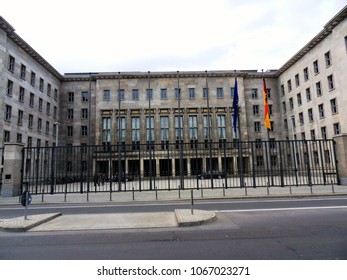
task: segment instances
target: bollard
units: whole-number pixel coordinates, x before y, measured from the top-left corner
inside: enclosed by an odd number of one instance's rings
[[[310,184],[310,189],[312,195],[313,193],[312,184]]]
[[[203,197],[203,188],[201,186],[201,197]]]
[[[332,188],[332,193],[335,193],[334,187],[333,180],[331,180]]]
[[[67,185],[65,185],[64,198],[64,202],[66,202],[67,194]]]
[[[194,215],[193,205],[194,203],[193,193],[193,189],[191,189],[191,215]]]
[[[44,188],[43,186],[42,193],[41,202],[44,202]]]
[[[269,192],[269,182],[267,182],[267,195],[271,194]]]
[[[135,200],[135,196],[134,187],[132,187],[132,199]]]
[[[158,200],[158,193],[157,186],[155,186],[156,200]]]
[[[290,193],[292,196],[292,186],[290,184],[289,188],[290,186]]]
[[[179,199],[181,199],[180,186],[178,186],[178,191]]]
[[[87,202],[89,202],[89,192],[87,192]]]
[[[247,190],[247,185],[245,181],[244,185],[245,189],[245,195],[247,196],[248,195]]]
[[[223,182],[223,196],[225,196],[225,186]]]

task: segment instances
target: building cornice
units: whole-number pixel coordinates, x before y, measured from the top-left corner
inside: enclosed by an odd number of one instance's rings
[[[63,76],[51,65],[39,54],[27,43],[18,35],[16,34],[15,30],[4,18],[0,16],[0,28],[4,30],[7,34],[8,38],[9,38],[16,44],[21,48],[30,56],[48,71],[55,77],[59,80],[63,80]]]
[[[333,29],[344,20],[346,19],[347,15],[347,6],[346,6],[337,14],[325,25],[324,24],[324,29],[320,32],[302,48],[280,68],[277,72],[277,76],[280,76],[282,74],[304,56],[321,42],[329,35],[331,34]]]

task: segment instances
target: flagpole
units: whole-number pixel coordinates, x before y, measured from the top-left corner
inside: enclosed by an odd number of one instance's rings
[[[150,190],[152,190],[152,146],[151,139],[152,141],[151,122],[151,98],[150,81],[150,71],[148,71],[148,89],[147,94],[149,110],[149,142],[149,156],[150,156],[149,160],[149,164],[150,182]]]
[[[206,86],[207,100],[208,118],[208,126],[209,150],[209,161],[210,173],[211,187],[213,190],[213,178],[212,173],[213,175],[212,164],[212,147],[211,130],[211,122],[212,122],[210,114],[209,97],[208,80],[207,74],[207,70],[205,70],[206,77]]]
[[[120,92],[121,94],[120,85],[120,72],[118,72],[118,190],[121,191],[121,183],[122,177],[121,179],[122,173],[121,168],[121,150],[120,146],[121,140],[121,126],[120,128],[121,122],[120,116],[121,104],[121,99]],[[125,178],[124,179],[125,181]]]
[[[179,127],[179,138],[180,156],[180,168],[179,166],[180,174],[180,188],[183,189],[184,189],[183,170],[183,157],[182,144],[181,125],[181,108],[180,104],[181,96],[179,78],[179,71],[177,71],[177,81],[178,107],[179,113],[178,117]]]

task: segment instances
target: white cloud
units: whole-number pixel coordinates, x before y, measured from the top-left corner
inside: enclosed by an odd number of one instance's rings
[[[324,24],[338,12],[345,5],[344,0],[276,0],[259,1],[255,0],[145,0],[101,0],[97,1],[85,0],[63,0],[57,1],[35,0],[12,0],[2,4],[2,15],[15,28],[17,33],[60,72],[119,71],[153,71],[180,70],[267,69],[278,68],[323,28]]]

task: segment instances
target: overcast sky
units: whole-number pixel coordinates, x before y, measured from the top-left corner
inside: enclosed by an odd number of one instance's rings
[[[130,0],[13,0],[9,1],[1,0],[0,13],[15,29],[20,36],[61,73],[80,72],[156,71],[193,70],[197,71],[212,70],[278,69],[321,30],[326,23],[346,5],[346,0]]]

